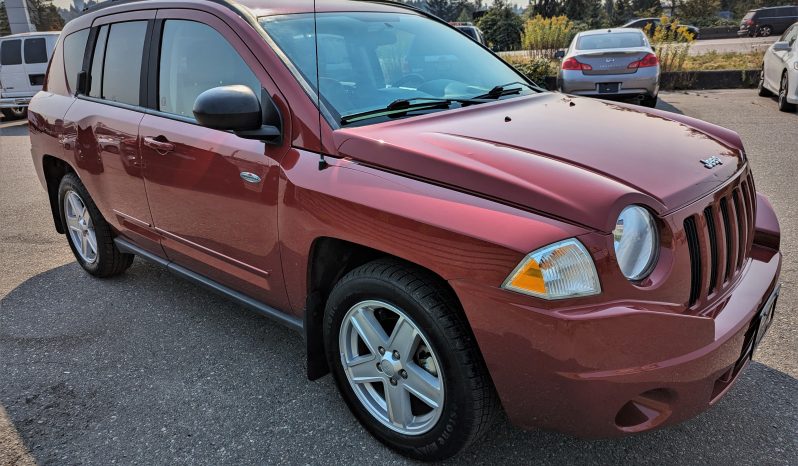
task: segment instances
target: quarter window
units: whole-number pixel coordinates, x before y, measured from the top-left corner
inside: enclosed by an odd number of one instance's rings
[[[21,40],[17,39],[13,40],[6,40],[0,43],[0,65],[18,65],[22,64],[21,44]]]
[[[89,34],[89,29],[83,29],[67,36],[64,41],[64,63],[65,71],[68,87],[70,91],[75,92],[77,83],[77,75],[82,69],[85,49]]]
[[[198,22],[183,20],[167,20],[164,25],[161,47],[159,72],[158,107],[160,111],[193,119],[193,105],[198,95],[211,88],[229,85],[247,85],[258,95],[261,86],[257,78],[238,53],[221,34],[209,26]]]
[[[48,61],[48,57],[46,47],[46,38],[33,38],[31,39],[26,39],[24,43],[24,56],[26,64],[32,64],[45,63]]]

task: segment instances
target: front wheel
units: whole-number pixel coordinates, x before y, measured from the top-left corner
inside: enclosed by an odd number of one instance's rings
[[[404,455],[424,461],[440,460],[453,456],[477,439],[490,426],[498,409],[497,398],[471,331],[452,292],[429,273],[398,261],[379,260],[362,266],[347,274],[332,290],[325,310],[324,335],[328,361],[339,390],[354,415],[378,440]]]
[[[766,88],[764,83],[765,81],[765,70],[763,66],[760,76],[757,89],[758,89],[758,95],[762,97],[768,97],[772,95],[771,91]]]

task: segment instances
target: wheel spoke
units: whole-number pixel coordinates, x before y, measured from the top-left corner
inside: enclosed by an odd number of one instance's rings
[[[418,333],[414,326],[407,319],[400,317],[393,330],[388,344],[388,348],[398,351],[403,362],[412,360],[418,339]]]
[[[97,246],[96,235],[94,231],[92,230],[88,230],[88,234],[86,235],[87,241],[89,247],[91,252],[96,255],[97,253]],[[90,251],[86,251],[87,254]]]
[[[78,197],[75,193],[70,193],[68,199],[73,215],[78,218],[81,218],[83,214],[83,207],[82,203]]]
[[[379,354],[378,349],[381,345],[384,347],[387,343],[388,338],[381,326],[375,317],[372,310],[363,308],[359,310],[352,315],[351,320],[353,326],[373,355]]]
[[[87,256],[89,247],[88,244],[88,240],[87,235],[81,235],[80,248],[83,256]]]
[[[385,384],[385,397],[388,416],[392,423],[403,428],[409,425],[413,419],[413,415],[411,409],[409,394],[405,389],[400,386],[393,386]]]
[[[440,379],[434,376],[413,362],[407,366],[408,378],[404,381],[404,385],[408,391],[432,408],[437,408],[442,405],[443,397],[443,393],[441,387]]]
[[[67,215],[66,220],[68,228],[74,231],[79,232],[81,231],[81,228],[76,217],[71,216]]]
[[[384,378],[382,374],[377,368],[376,365],[379,359],[374,355],[366,355],[356,357],[349,361],[345,362],[347,370],[348,371],[353,382],[358,383],[383,382]]]

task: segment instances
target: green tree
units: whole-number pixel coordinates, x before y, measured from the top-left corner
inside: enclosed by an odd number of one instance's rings
[[[37,31],[60,31],[64,25],[64,21],[59,14],[57,9],[51,0],[27,0],[30,19]]]
[[[558,0],[531,0],[525,11],[525,16],[528,18],[532,18],[538,15],[545,17],[553,17],[563,15],[563,4]]]
[[[634,16],[630,0],[614,0],[613,5],[612,15],[610,19],[612,25],[617,26],[621,25],[627,22]]]
[[[5,9],[5,3],[0,1],[0,36],[3,36],[11,34],[10,27],[8,20],[7,13]]]
[[[693,22],[698,19],[705,19],[714,17],[720,9],[720,0],[685,0],[680,9],[680,17],[689,19]]]
[[[523,28],[523,21],[521,17],[515,13],[513,6],[508,3],[507,0],[496,0],[494,3],[480,19],[477,24],[483,32],[487,41],[491,47],[499,51],[516,50],[520,48]]]
[[[459,15],[462,8],[461,2],[450,0],[427,0],[426,4],[426,8],[428,12],[446,21],[454,21]]]

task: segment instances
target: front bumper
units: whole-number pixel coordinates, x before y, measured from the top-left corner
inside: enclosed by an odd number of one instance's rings
[[[0,98],[0,108],[9,108],[26,107],[30,104],[31,96],[27,96],[25,97],[6,97]]]
[[[726,393],[750,359],[751,342],[755,340],[760,314],[770,298],[777,294],[777,282],[781,267],[781,252],[755,243],[738,284],[716,300],[717,310],[709,316],[659,312],[647,309],[641,304],[610,303],[600,308],[549,310],[534,307],[534,302],[497,288],[462,280],[450,282],[460,298],[506,412],[513,423],[526,428],[545,428],[589,438],[611,437],[650,430],[689,419],[709,408]],[[765,330],[771,319],[766,317],[761,328]]]

